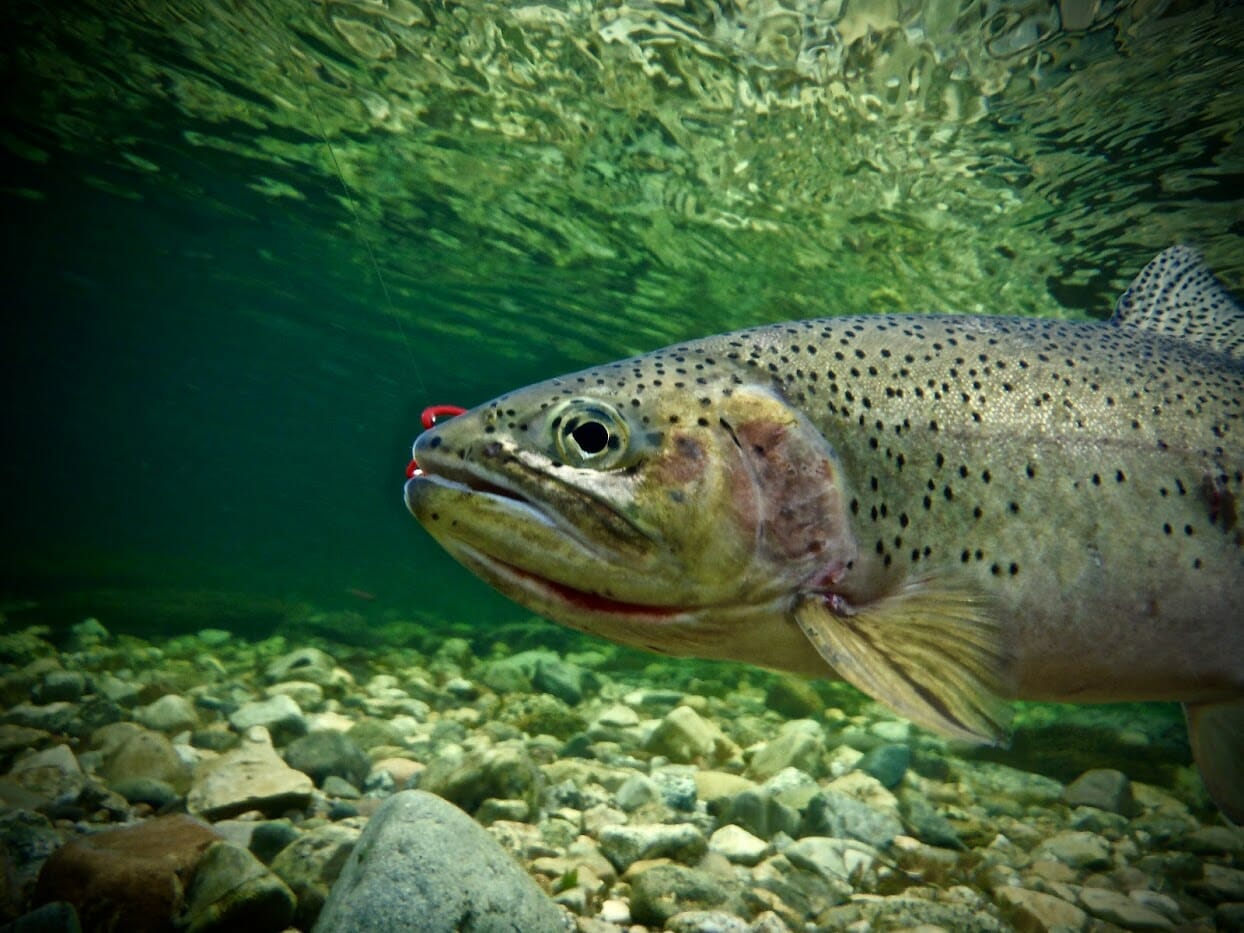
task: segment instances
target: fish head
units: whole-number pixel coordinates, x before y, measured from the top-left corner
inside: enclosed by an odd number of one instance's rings
[[[521,389],[442,423],[420,435],[412,449],[420,470],[405,485],[408,509],[453,556],[504,594],[552,620],[625,643],[673,654],[734,658],[749,650],[738,646],[740,626],[764,617],[784,620],[797,593],[833,585],[851,566],[857,551],[844,504],[849,499],[836,458],[820,433],[772,387],[719,377],[687,391],[663,390],[622,377],[631,361]],[[764,638],[753,630],[743,640]]]

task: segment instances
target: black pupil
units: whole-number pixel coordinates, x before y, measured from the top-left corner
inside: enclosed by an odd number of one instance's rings
[[[609,436],[608,429],[600,422],[588,421],[575,426],[571,433],[576,443],[582,452],[589,455],[597,454],[604,450],[608,444]]]

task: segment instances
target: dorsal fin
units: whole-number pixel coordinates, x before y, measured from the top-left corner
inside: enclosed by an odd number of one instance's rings
[[[1207,267],[1198,251],[1190,246],[1178,245],[1164,250],[1141,271],[1117,302],[1111,322],[1117,325],[1144,328],[1169,337],[1185,340],[1207,349],[1211,349],[1237,360],[1244,359],[1244,310]]]

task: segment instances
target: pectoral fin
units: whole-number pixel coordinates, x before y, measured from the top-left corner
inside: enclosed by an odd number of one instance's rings
[[[1011,655],[1001,625],[988,613],[986,601],[972,592],[939,585],[936,580],[911,581],[895,594],[866,606],[852,608],[833,596],[809,596],[795,610],[795,620],[819,653],[842,678],[916,723],[944,735],[978,743],[1003,744],[1010,716],[1009,697],[1013,696]]]
[[[1186,705],[1185,709],[1188,722],[1190,742],[1194,757],[1210,796],[1226,816],[1237,825],[1244,825],[1244,700],[1229,703]]]

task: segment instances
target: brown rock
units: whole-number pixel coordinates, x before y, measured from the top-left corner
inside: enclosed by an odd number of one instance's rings
[[[1052,895],[1017,887],[1003,886],[995,889],[995,897],[1002,911],[1021,933],[1052,933],[1056,931],[1078,931],[1083,929],[1088,919],[1084,911],[1073,904]]]
[[[163,933],[174,929],[174,920],[182,906],[183,894],[203,851],[220,838],[208,825],[179,813],[140,824],[81,837],[58,849],[44,864],[35,887],[35,904],[66,901],[76,908],[84,929],[124,930],[128,933]]]

